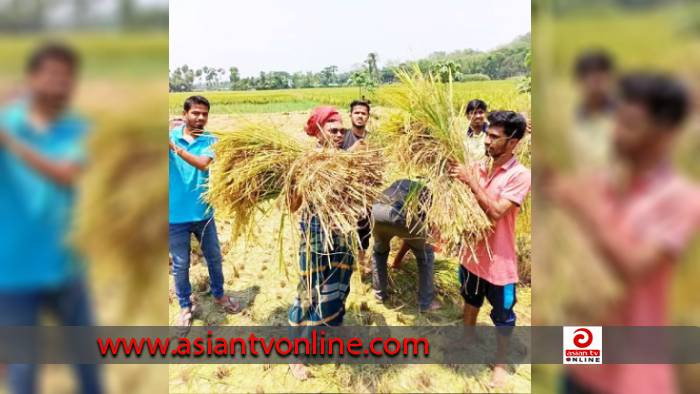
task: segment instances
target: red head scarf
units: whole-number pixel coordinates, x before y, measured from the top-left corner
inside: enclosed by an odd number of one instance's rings
[[[311,114],[304,129],[308,136],[315,136],[319,134],[322,128],[327,122],[332,121],[341,121],[341,117],[338,111],[334,107],[328,106],[322,106],[314,109]]]

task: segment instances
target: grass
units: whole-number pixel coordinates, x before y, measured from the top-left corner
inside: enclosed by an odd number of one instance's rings
[[[700,6],[696,5],[692,6],[688,3],[677,7],[667,7],[643,11],[612,11],[595,15],[585,14],[576,14],[554,19],[540,18],[534,26],[538,31],[532,37],[550,41],[555,44],[549,47],[542,40],[537,56],[544,58],[548,56],[554,61],[554,71],[569,78],[575,57],[583,50],[590,48],[604,48],[613,53],[620,68],[659,68],[671,71],[676,71],[698,61],[697,49],[698,43],[696,31],[694,35],[685,28],[690,18],[697,18],[700,13]],[[644,39],[640,39],[639,31],[645,31]]]
[[[102,32],[78,33],[71,33],[67,32],[48,35],[33,34],[13,35],[3,35],[0,39],[0,57],[4,60],[0,66],[0,74],[22,76],[27,56],[40,43],[46,40],[61,40],[73,46],[81,54],[83,75],[88,78],[100,77],[121,78],[140,80],[146,78],[164,78],[167,65],[168,53],[168,39],[167,32],[136,33]],[[160,87],[167,90],[167,82]]]
[[[169,102],[170,114],[179,115],[182,111],[182,104],[187,97],[193,94],[200,94],[208,98],[212,105],[211,114],[228,114],[269,112],[286,112],[309,109],[320,103],[338,106],[342,110],[346,108],[351,101],[359,97],[359,90],[355,87],[339,87],[335,88],[318,88],[256,91],[228,91],[171,93]],[[517,81],[507,80],[497,81],[484,81],[457,83],[454,85],[455,93],[455,100],[463,105],[469,100],[477,97],[483,99],[495,109],[511,109],[519,111],[529,111],[530,106],[528,95],[517,93]],[[385,106],[389,104],[388,97],[398,88],[394,85],[384,85],[378,89],[374,97],[369,97],[374,105]]]
[[[269,113],[288,112],[309,110],[321,104],[317,101],[303,100],[298,101],[287,101],[267,103],[240,103],[222,104],[217,106],[218,113],[237,114],[264,113]]]

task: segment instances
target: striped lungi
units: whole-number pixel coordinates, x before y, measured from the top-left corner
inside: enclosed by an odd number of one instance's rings
[[[289,311],[289,323],[293,326],[317,326],[322,325],[337,326],[342,324],[345,311],[345,302],[350,291],[350,279],[352,274],[353,256],[348,244],[347,239],[339,234],[332,233],[333,246],[330,250],[323,244],[324,235],[317,217],[304,215],[300,224],[301,234],[300,250],[299,257],[300,277],[297,296]]]

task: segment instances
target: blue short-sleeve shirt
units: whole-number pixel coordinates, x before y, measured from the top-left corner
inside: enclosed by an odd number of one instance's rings
[[[174,224],[201,221],[211,218],[213,214],[212,208],[202,199],[202,195],[208,185],[209,177],[209,170],[202,171],[196,168],[177,155],[174,151],[169,150],[169,222]],[[206,131],[189,143],[183,135],[185,125],[172,129],[169,134],[171,140],[178,146],[195,155],[214,158],[212,147],[215,141],[215,137]]]
[[[72,186],[60,185],[27,165],[24,160],[0,145],[0,291],[36,290],[60,286],[70,280],[81,268],[77,255],[66,240],[71,230],[75,192]],[[38,130],[28,122],[29,103],[22,101],[10,105],[0,110],[0,132],[9,134],[12,138],[51,160],[81,163],[85,161],[84,143],[88,127],[87,122],[77,114],[66,112],[42,130]]]

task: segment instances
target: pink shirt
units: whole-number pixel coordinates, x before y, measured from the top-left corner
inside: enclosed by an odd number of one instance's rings
[[[518,282],[517,257],[515,239],[515,228],[516,216],[530,189],[531,183],[531,177],[530,170],[520,164],[514,156],[499,168],[489,177],[489,167],[484,164],[479,167],[479,182],[490,197],[500,199],[507,199],[516,205],[508,210],[494,225],[492,231],[485,240],[481,241],[476,247],[473,254],[469,249],[464,251],[461,258],[462,264],[468,271],[495,285],[504,285]]]
[[[640,243],[653,243],[662,247],[670,257],[663,258],[641,279],[628,285],[625,296],[619,304],[609,312],[609,316],[602,324],[610,325],[650,326],[667,324],[667,308],[673,265],[690,241],[700,224],[700,194],[698,188],[672,172],[668,166],[662,166],[621,195],[613,193],[613,182],[603,182],[607,204],[599,209],[609,212],[609,219]],[[569,368],[572,374],[578,381],[605,393],[672,393],[677,391],[672,365],[628,365],[577,366]]]

